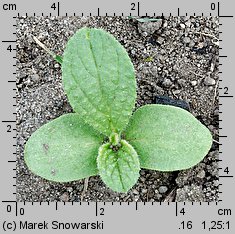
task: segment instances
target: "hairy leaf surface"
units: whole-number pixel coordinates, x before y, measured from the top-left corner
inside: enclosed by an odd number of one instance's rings
[[[186,169],[195,165],[201,161],[207,154],[212,144],[212,136],[208,129],[202,124],[190,113],[180,108],[171,106],[156,104],[158,105],[146,105],[137,110],[132,117],[128,126],[125,132],[126,139],[136,150],[139,156],[141,168],[153,169],[163,171],[170,171]]]
[[[28,141],[25,148],[25,161],[30,170],[36,174],[46,179],[61,182],[77,180],[97,174],[98,170],[97,169],[96,159],[98,155],[98,151],[99,147],[102,142],[102,136],[98,134],[88,125],[81,121],[77,114],[66,114],[44,125],[35,132],[32,135]]]
[[[113,132],[120,132],[127,124],[135,103],[136,95],[136,83],[134,73],[134,69],[130,59],[126,51],[118,41],[110,34],[100,29],[82,28],[75,35],[70,38],[64,52],[62,68],[62,74],[64,87],[70,103],[73,108],[81,117],[85,121],[99,131],[109,136]]]
[[[139,172],[140,168],[138,156],[136,152],[131,145],[130,145],[124,140],[120,140],[121,147],[116,151],[111,148],[111,144],[107,143],[101,146],[99,150],[99,154],[97,159],[97,163],[100,175],[105,184],[113,190],[119,192],[127,192],[137,181],[139,176]]]

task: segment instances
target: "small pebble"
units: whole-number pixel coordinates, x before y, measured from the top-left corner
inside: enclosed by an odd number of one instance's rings
[[[170,87],[172,84],[171,80],[167,78],[165,79],[164,80],[162,84],[164,87]]]
[[[168,188],[165,186],[160,186],[158,190],[160,191],[158,192],[162,194],[166,192],[167,192]]]
[[[215,109],[214,112],[214,116],[219,116],[219,109]]]
[[[191,85],[194,86],[198,85],[197,84],[197,81],[195,80],[193,81],[191,81]]]
[[[188,27],[190,27],[191,23],[192,22],[188,21],[184,23],[186,24],[185,25]]]
[[[183,87],[185,86],[186,82],[184,79],[180,79],[177,81],[180,86]]]
[[[185,44],[190,43],[190,41],[191,41],[189,37],[185,37],[184,39],[184,43],[187,43]]]
[[[215,64],[213,63],[212,62],[210,68],[211,72],[213,72],[215,68]]]
[[[61,201],[66,202],[69,200],[69,197],[67,193],[63,193],[60,197]]]
[[[219,180],[216,180],[213,182],[214,186],[219,186]]]
[[[35,74],[31,76],[32,81],[35,82],[39,80],[40,78],[38,74]]]
[[[204,80],[204,84],[208,86],[215,85],[215,83],[216,83],[214,79],[209,77],[206,77]]]
[[[147,193],[148,190],[146,189],[142,189],[142,193],[144,194]]]
[[[72,187],[68,187],[67,190],[68,192],[72,192],[73,190],[73,188]]]
[[[179,90],[175,90],[171,92],[175,95],[177,95],[181,93],[181,91]]]
[[[133,194],[139,194],[139,192],[135,189],[133,189]]]
[[[163,44],[163,43],[165,39],[163,37],[159,36],[157,39],[157,41],[159,44]]]
[[[139,196],[138,195],[134,197],[134,202],[137,202],[139,200]]]
[[[203,170],[201,170],[197,175],[198,178],[203,179],[205,176],[205,171]]]
[[[189,46],[190,47],[194,47],[195,43],[194,41],[190,41]]]
[[[143,36],[146,36],[152,34],[159,29],[162,25],[162,21],[160,18],[158,21],[154,22],[150,22],[138,23],[138,28],[140,32],[141,32]]]

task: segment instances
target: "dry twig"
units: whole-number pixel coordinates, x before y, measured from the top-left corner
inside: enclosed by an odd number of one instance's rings
[[[81,194],[81,201],[83,201],[83,199],[85,195],[85,194],[87,191],[89,179],[89,178],[90,177],[84,179],[84,186],[83,190]]]

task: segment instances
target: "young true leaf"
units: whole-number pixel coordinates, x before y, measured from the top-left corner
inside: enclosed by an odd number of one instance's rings
[[[82,179],[89,176],[96,175],[98,171],[96,161],[99,147],[102,142],[102,136],[98,134],[89,126],[83,123],[79,118],[77,114],[66,114],[42,126],[42,127],[32,134],[25,147],[25,155],[24,155],[26,163],[30,170],[46,179],[60,182],[64,182]]]
[[[111,143],[107,143],[101,146],[99,150],[99,154],[97,159],[97,163],[100,175],[102,179],[106,184],[109,187],[113,190],[119,192],[127,192],[137,181],[139,176],[139,172],[140,168],[138,156],[136,152],[133,147],[124,140],[119,141],[120,146],[112,146]]]
[[[59,63],[62,64],[63,62],[63,57],[58,55],[55,55],[54,59]]]
[[[69,40],[64,52],[62,68],[62,75],[64,87],[70,103],[73,108],[81,117],[86,122],[102,133],[108,136],[113,132],[120,132],[127,124],[135,103],[136,93],[136,84],[133,66],[127,53],[118,41],[110,34],[100,29],[82,28]]]
[[[128,126],[125,132],[127,141],[135,148],[139,156],[141,168],[151,169],[163,171],[170,171],[186,169],[195,165],[201,161],[208,152],[212,143],[212,137],[208,129],[203,125],[190,113],[180,108],[171,106],[156,104],[158,105],[146,105],[137,110],[132,117]]]

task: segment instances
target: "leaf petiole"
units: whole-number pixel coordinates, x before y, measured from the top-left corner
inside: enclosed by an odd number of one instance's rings
[[[118,133],[112,133],[110,137],[110,143],[114,146],[118,145],[120,141],[120,138]]]

